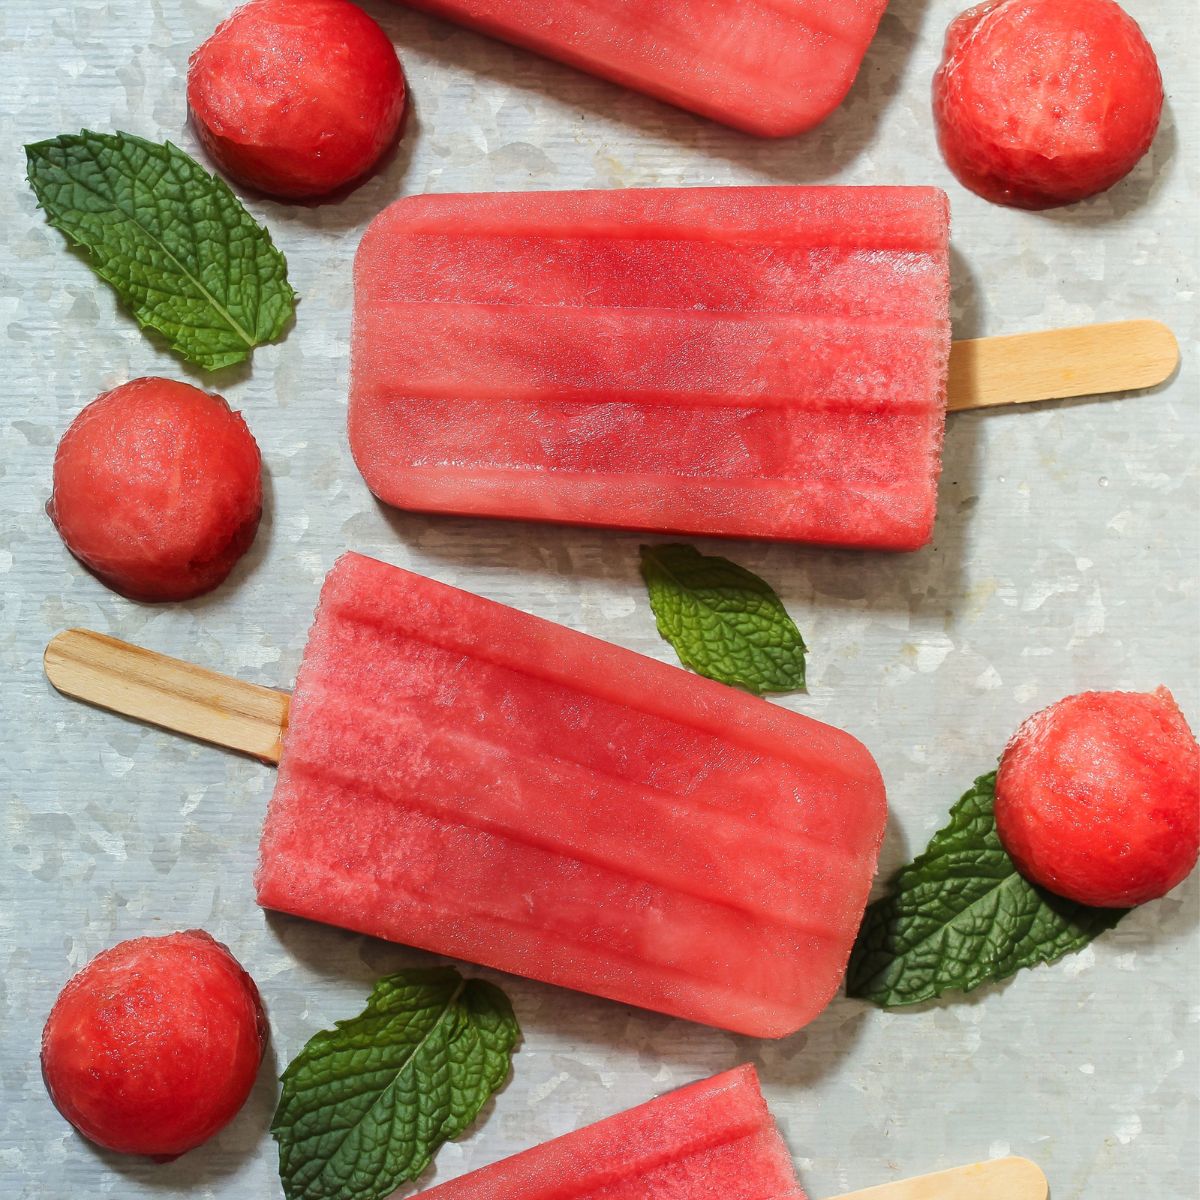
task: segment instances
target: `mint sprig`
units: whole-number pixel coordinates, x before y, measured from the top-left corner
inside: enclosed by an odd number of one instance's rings
[[[279,1146],[279,1173],[287,1200],[382,1200],[402,1184],[421,1175],[442,1143],[459,1137],[506,1078],[520,1030],[507,998],[497,987],[477,979],[467,981],[452,967],[402,971],[376,983],[363,1013],[315,1035],[282,1074],[283,1089],[271,1130]]]
[[[805,646],[802,636],[774,590],[758,576],[723,557],[704,555],[688,544],[641,546],[641,568],[660,635],[673,645],[682,663],[703,676],[759,694],[797,690],[805,686]]]
[[[950,823],[933,837],[926,851],[896,875],[886,896],[868,907],[847,971],[847,993],[886,1008],[920,1003],[953,991],[968,992],[981,985],[1003,979],[1023,968],[1054,961],[1084,946],[1117,923],[1128,910],[1091,908],[1053,895],[1022,877],[999,840],[994,815],[995,772],[980,777],[952,809]]]
[[[50,224],[83,249],[93,270],[112,286],[142,326],[158,330],[177,353],[204,369],[213,370],[244,361],[254,347],[278,337],[295,309],[295,294],[287,282],[285,258],[228,187],[171,143],[158,144],[124,133],[108,134],[83,131],[26,146],[28,179]]]

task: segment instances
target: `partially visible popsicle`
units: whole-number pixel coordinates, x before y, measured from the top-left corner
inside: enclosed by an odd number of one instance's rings
[[[948,201],[937,188],[754,187],[428,196],[402,199],[374,220],[356,260],[349,435],[353,455],[371,490],[386,502],[409,509],[902,550],[918,548],[930,538],[935,514],[950,343]]]
[[[684,1088],[419,1194],[430,1200],[650,1200],[805,1200],[786,1148],[763,1099],[754,1067],[747,1065]]]
[[[346,554],[326,582],[292,699],[277,783],[262,837],[257,897],[263,906],[758,1037],[787,1035],[818,1015],[840,984],[872,881],[886,814],[883,783],[869,752],[849,735],[787,710],[566,628],[357,554]]]
[[[743,130],[763,136],[788,136],[822,122],[844,100],[875,34],[888,0],[523,0],[399,0],[410,7],[430,12]]]

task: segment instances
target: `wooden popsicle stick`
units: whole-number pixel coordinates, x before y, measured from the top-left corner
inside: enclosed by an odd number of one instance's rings
[[[1141,389],[1156,386],[1169,378],[1179,364],[1179,345],[1170,329],[1154,320],[1136,320],[1050,331],[958,341],[952,346],[948,385],[948,410],[956,411]]]
[[[290,694],[236,679],[87,630],[73,629],[55,635],[44,653],[44,671],[55,688],[64,694],[126,716],[278,764],[290,703]]]
[[[940,1172],[841,1195],[831,1200],[1047,1200],[1048,1184],[1045,1176],[1038,1166],[1029,1160],[1017,1157],[1009,1157]]]

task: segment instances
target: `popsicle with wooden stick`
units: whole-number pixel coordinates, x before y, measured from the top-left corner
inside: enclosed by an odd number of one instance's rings
[[[883,783],[870,753],[850,735],[745,694],[546,621],[362,556],[347,553],[329,573],[292,698],[78,630],[57,636],[46,651],[46,674],[61,692],[281,764],[263,834],[257,890],[264,906],[681,1017],[766,1038],[790,1033],[816,1016],[840,985],[872,880],[886,813]]]
[[[945,410],[1152,386],[1170,375],[1178,356],[1172,335],[1152,321],[960,343],[951,351],[948,200],[938,189],[897,187],[709,187],[409,197],[390,206],[369,227],[357,255],[349,417],[350,447],[369,487],[384,502],[414,510],[908,551],[927,543],[933,529]]]

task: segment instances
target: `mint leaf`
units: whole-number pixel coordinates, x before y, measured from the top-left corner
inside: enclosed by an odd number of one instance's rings
[[[211,371],[245,360],[254,347],[277,337],[294,311],[295,294],[287,283],[285,259],[227,186],[170,143],[159,145],[124,133],[104,134],[85,131],[26,146],[28,179],[50,224],[83,249],[94,271],[114,288],[140,324],[158,330],[179,355]]]
[[[287,1200],[379,1200],[422,1173],[444,1141],[459,1137],[506,1078],[520,1030],[504,992],[481,980],[466,981],[452,967],[403,971],[377,982],[362,1014],[315,1035],[282,1075],[283,1090],[271,1130],[279,1146],[280,1174]]]
[[[869,906],[852,953],[847,976],[847,993],[887,1008],[915,1004],[954,990],[968,992],[982,984],[1003,979],[1023,968],[1054,961],[1083,947],[1101,933],[1115,926],[1128,910],[1091,908],[1053,895],[1022,877],[1000,842],[993,813],[995,774],[982,775],[952,809],[950,823],[933,837],[927,850],[895,876],[888,895]]]
[[[805,682],[805,646],[801,634],[773,589],[759,577],[723,557],[704,555],[688,544],[641,546],[641,568],[660,635],[673,645],[682,663],[703,676],[759,694],[803,689]]]

